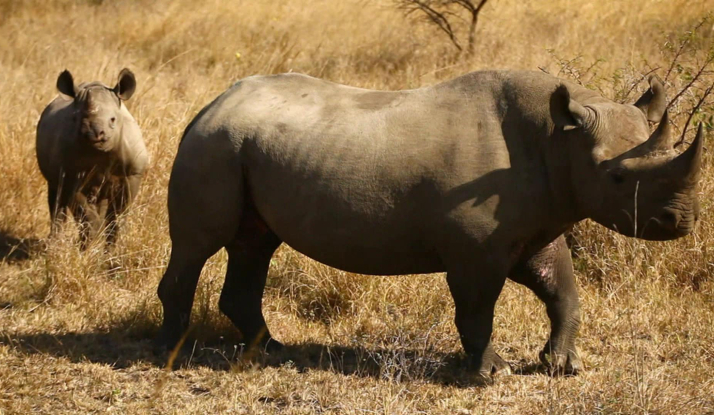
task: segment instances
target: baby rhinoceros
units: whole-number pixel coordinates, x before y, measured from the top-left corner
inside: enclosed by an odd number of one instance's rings
[[[80,225],[80,235],[83,248],[100,233],[106,232],[107,245],[112,245],[118,236],[117,216],[122,213],[137,194],[149,157],[138,125],[123,103],[133,95],[136,87],[135,75],[129,70],[124,68],[120,73],[118,83],[113,87],[109,87],[100,82],[83,83],[76,85],[70,72],[66,70],[60,74],[57,80],[57,87],[60,93],[43,111],[37,126],[36,150],[39,167],[48,184],[48,198],[51,221],[51,234],[55,233],[69,210]]]

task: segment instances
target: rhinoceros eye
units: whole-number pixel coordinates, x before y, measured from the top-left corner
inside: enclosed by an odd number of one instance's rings
[[[612,181],[616,184],[621,184],[625,181],[625,177],[622,171],[620,170],[616,170],[609,172],[610,177]]]

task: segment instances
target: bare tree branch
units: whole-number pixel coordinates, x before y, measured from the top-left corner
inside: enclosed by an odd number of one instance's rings
[[[650,75],[660,69],[660,67],[658,66],[648,71],[640,76],[639,79],[632,83],[630,87],[620,98],[622,100],[621,103],[625,102],[634,89],[636,88],[639,83],[646,79]]]
[[[674,146],[675,148],[684,143],[686,135],[687,130],[694,115],[712,92],[714,89],[714,83],[712,83],[704,92],[693,109],[690,113],[686,122],[684,126],[682,134],[680,139],[676,142]]]
[[[666,83],[673,70],[676,65],[678,60],[683,53],[685,48],[689,45],[692,39],[690,37],[682,41],[678,49],[673,58],[670,66],[668,69],[664,78],[664,82]],[[703,19],[690,31],[687,33],[695,33],[709,20],[708,16]]]
[[[705,73],[707,68],[714,60],[714,54],[711,54],[706,61],[700,68],[698,71],[690,81],[670,102],[667,106],[667,110],[673,105],[674,105],[679,98],[694,85],[701,76]]]
[[[424,13],[428,19],[447,35],[456,48],[460,51],[463,50],[448,19],[445,17],[444,12],[439,12],[431,6],[429,1],[423,0],[399,0],[400,8],[405,10],[407,15],[419,10]]]
[[[476,2],[473,0],[441,0],[437,1],[429,0],[396,0],[398,7],[404,10],[407,16],[417,11],[423,13],[429,22],[433,24],[447,35],[456,48],[461,52],[463,51],[456,29],[450,20],[460,20],[468,25],[468,34],[467,47],[466,51],[468,55],[473,55],[475,42],[475,32],[479,15],[488,0],[480,0]],[[455,7],[460,8],[467,12],[468,16],[465,18],[453,11]]]

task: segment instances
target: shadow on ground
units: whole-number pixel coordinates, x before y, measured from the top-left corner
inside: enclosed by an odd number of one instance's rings
[[[23,239],[15,236],[5,229],[0,229],[0,261],[15,262],[27,260],[35,252],[41,249],[41,241],[34,238]]]
[[[186,344],[174,363],[174,368],[206,367],[220,371],[242,370],[247,367],[271,367],[290,366],[301,372],[312,370],[329,371],[342,374],[393,380],[398,382],[416,380],[456,386],[474,386],[485,385],[484,381],[467,368],[467,360],[463,354],[413,350],[373,348],[358,346],[329,346],[311,343],[287,345],[281,351],[274,353],[244,353],[241,346],[218,341],[210,343],[193,342]],[[146,363],[159,367],[166,367],[168,354],[154,354],[151,341],[148,336],[140,338],[122,333],[103,333],[70,333],[58,335],[43,333],[0,338],[0,343],[26,355],[43,354],[66,358],[75,363],[91,362],[110,365],[118,369],[126,368],[139,363]],[[515,374],[528,375],[547,372],[542,365],[530,362],[512,362]]]

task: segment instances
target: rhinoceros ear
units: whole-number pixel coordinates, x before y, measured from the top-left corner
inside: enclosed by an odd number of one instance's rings
[[[550,108],[551,116],[556,126],[566,130],[571,130],[584,126],[588,115],[586,108],[570,97],[570,93],[565,85],[560,84],[553,93],[550,100]]]
[[[649,121],[656,123],[660,122],[664,113],[666,110],[666,94],[663,86],[657,78],[653,76],[649,77],[650,88],[633,104],[643,112]]]
[[[73,78],[71,74],[68,70],[64,70],[59,76],[57,80],[56,86],[59,91],[63,94],[70,97],[75,98],[77,93],[77,89],[74,83]]]
[[[119,78],[117,85],[116,85],[113,90],[122,101],[129,100],[135,91],[136,87],[136,80],[134,75],[131,70],[125,68],[120,71]]]

